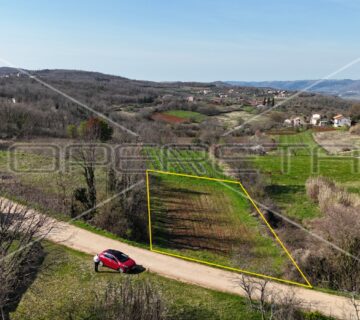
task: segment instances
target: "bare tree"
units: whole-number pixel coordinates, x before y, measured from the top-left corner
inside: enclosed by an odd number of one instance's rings
[[[57,191],[58,196],[58,200],[59,208],[60,206],[62,212],[67,212],[70,206],[70,200],[68,187],[66,181],[66,177],[64,173],[63,172],[59,172],[56,179],[56,184],[58,192]]]
[[[12,203],[0,198],[0,294],[0,314],[2,319],[8,319],[8,313],[10,308],[18,301],[24,287],[31,276],[32,270],[32,264],[36,261],[35,257],[38,253],[39,243],[43,238],[51,229],[51,225],[46,216],[40,215],[30,211],[24,207]]]
[[[360,320],[360,300],[356,299],[358,298],[356,294],[354,292],[351,297],[351,304],[354,309],[354,316],[355,314],[354,320]]]
[[[303,302],[296,297],[294,292],[285,292],[287,293],[276,292],[268,287],[269,282],[266,280],[251,278],[243,275],[236,281],[245,293],[248,302],[251,309],[260,313],[262,320],[288,320],[286,319],[300,320],[304,319],[303,313],[299,310],[304,307]]]
[[[238,281],[239,286],[244,290],[250,308],[260,313],[262,320],[269,319],[273,319],[274,315],[274,306],[271,302],[272,299],[269,290],[267,290],[268,281],[266,280],[255,279],[242,275]]]
[[[79,201],[85,206],[85,210],[96,208],[97,198],[96,181],[95,177],[96,167],[96,145],[93,141],[86,142],[82,143],[76,151],[73,157],[79,166],[81,167],[83,176],[85,180],[87,188],[85,193],[81,189],[75,190],[74,197]],[[84,219],[90,220],[94,216],[95,210],[92,210]]]
[[[120,197],[118,205],[126,220],[131,231],[130,238],[138,240],[143,240],[147,239],[147,222],[145,213],[146,211],[146,197],[145,182],[142,188],[138,188],[130,191],[126,194],[126,197]],[[141,180],[145,179],[144,174],[146,165],[142,155],[142,145],[137,145],[130,149],[126,157],[123,155],[117,155],[115,161],[116,168],[118,169],[117,180],[117,191],[120,192],[123,190],[127,189]]]

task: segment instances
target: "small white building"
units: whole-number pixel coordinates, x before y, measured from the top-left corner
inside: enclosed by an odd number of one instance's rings
[[[286,126],[299,127],[305,125],[306,123],[303,117],[293,117],[289,119],[287,119],[284,121],[284,125]]]
[[[294,127],[298,127],[306,124],[304,119],[300,117],[296,117],[292,119],[293,125]]]
[[[291,119],[287,119],[284,121],[284,125],[290,127],[292,126],[292,120]]]
[[[188,98],[187,96],[187,102],[191,102],[190,103],[194,102],[194,97],[193,96],[189,96]]]
[[[346,117],[341,114],[340,114],[338,115],[337,115],[333,118],[334,122],[334,127],[342,127],[346,126],[350,127],[351,125],[351,119],[348,117]]]
[[[287,91],[277,91],[275,95],[280,98],[285,98],[287,95]]]
[[[320,126],[321,120],[321,115],[319,114],[313,114],[310,120],[310,124],[314,126]]]

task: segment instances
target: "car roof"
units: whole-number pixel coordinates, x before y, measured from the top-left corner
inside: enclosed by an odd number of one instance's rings
[[[118,250],[112,249],[106,249],[106,250],[102,252],[106,253],[115,254],[117,253],[120,254],[124,254],[124,253]]]

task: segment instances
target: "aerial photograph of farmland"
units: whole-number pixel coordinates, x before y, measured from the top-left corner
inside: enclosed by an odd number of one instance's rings
[[[274,1],[197,0],[169,1],[27,1],[3,1],[0,6],[0,25],[3,29],[0,56],[0,320],[351,320],[360,320],[360,48],[358,43],[360,4],[358,0]]]

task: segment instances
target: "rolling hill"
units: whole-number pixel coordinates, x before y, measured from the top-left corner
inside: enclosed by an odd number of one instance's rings
[[[341,80],[324,80],[320,82],[320,80],[307,80],[285,81],[267,81],[257,82],[235,81],[227,81],[227,83],[237,86],[262,87],[265,88],[273,88],[283,90],[297,91],[301,90],[328,95],[333,95],[347,99],[360,99],[360,80],[343,79]]]

